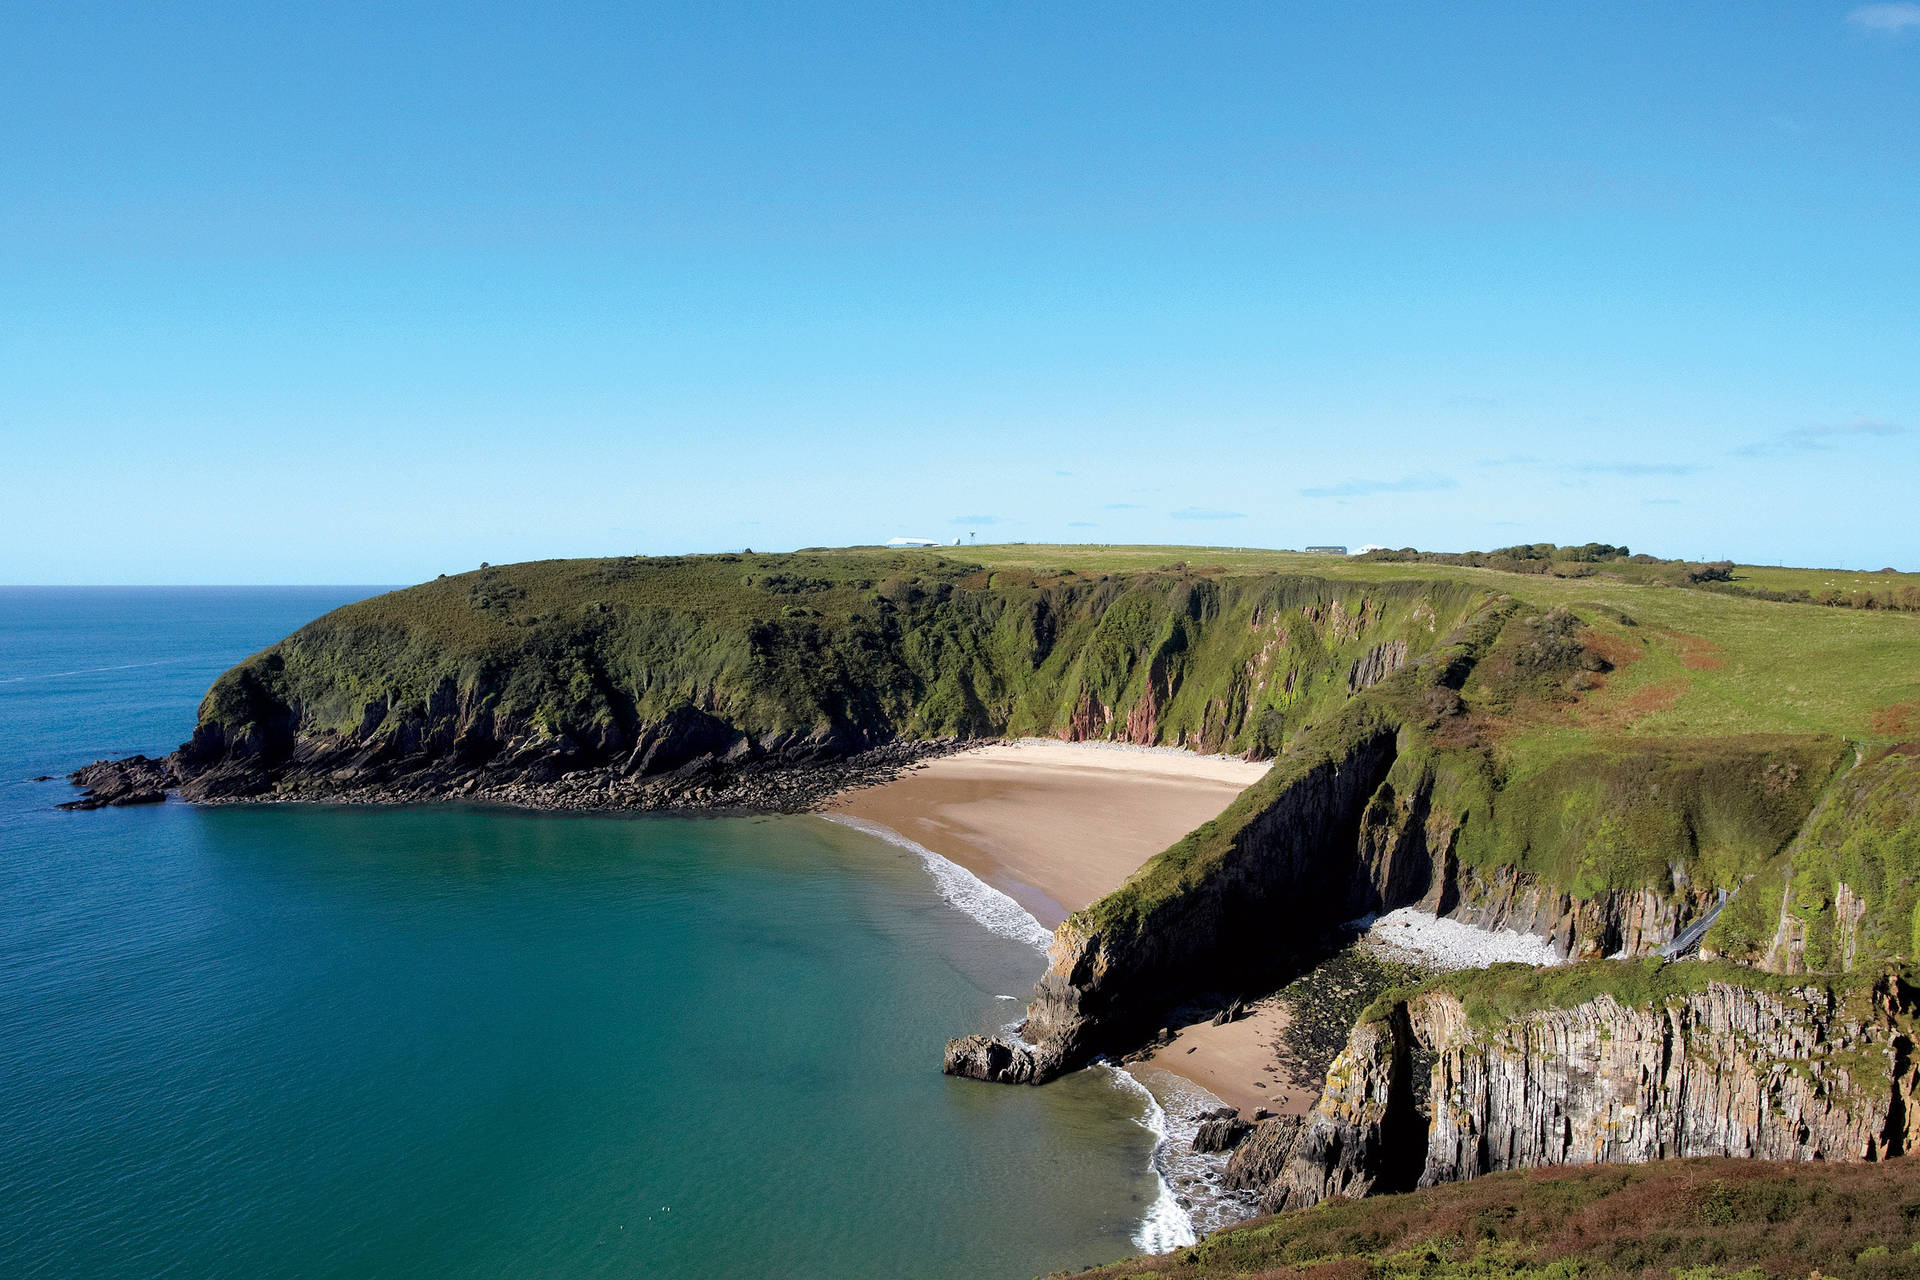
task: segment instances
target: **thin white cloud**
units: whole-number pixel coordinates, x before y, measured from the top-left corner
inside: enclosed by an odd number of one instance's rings
[[[1847,21],[1858,28],[1880,34],[1901,35],[1920,29],[1920,4],[1902,0],[1902,2],[1868,4],[1855,8],[1847,14]]]
[[[1793,429],[1765,440],[1752,442],[1732,451],[1736,456],[1756,457],[1782,453],[1825,451],[1863,440],[1893,438],[1909,434],[1907,428],[1898,424],[1874,420],[1861,420],[1849,424],[1812,426]]]
[[[1619,463],[1587,463],[1576,466],[1574,470],[1581,474],[1603,474],[1637,478],[1657,476],[1687,476],[1698,472],[1701,468],[1695,464],[1672,463],[1623,462]]]
[[[1388,480],[1349,478],[1337,484],[1310,487],[1300,490],[1301,495],[1310,498],[1345,498],[1387,493],[1437,492],[1457,488],[1457,482],[1453,477],[1429,472]]]

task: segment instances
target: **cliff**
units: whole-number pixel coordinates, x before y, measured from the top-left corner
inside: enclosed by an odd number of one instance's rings
[[[992,1079],[1043,1081],[1098,1054],[1127,1050],[1163,1021],[1167,1009],[1211,991],[1269,989],[1318,956],[1338,922],[1414,903],[1475,924],[1539,933],[1572,958],[1645,954],[1671,940],[1790,845],[1847,753],[1841,739],[1812,734],[1641,741],[1591,733],[1556,743],[1553,755],[1523,770],[1502,754],[1501,730],[1552,714],[1575,696],[1583,677],[1607,668],[1586,629],[1567,611],[1530,612],[1513,600],[1496,597],[1438,645],[1295,740],[1271,772],[1223,814],[1147,864],[1119,890],[1061,924],[1026,1016],[1024,1044],[1006,1043],[1016,1069],[993,1071]],[[949,1071],[984,1078],[973,1052],[949,1056]]]
[[[1616,712],[1596,714],[1594,693],[1642,658],[1627,614],[1546,610],[1495,597],[1444,640],[1295,740],[1267,780],[1103,900],[1062,924],[1001,1081],[1042,1081],[1094,1053],[1127,1050],[1173,1006],[1213,991],[1257,992],[1308,960],[1330,921],[1411,903],[1473,924],[1534,932],[1583,965],[1540,972],[1509,967],[1453,976],[1386,1002],[1355,1025],[1308,1121],[1266,1120],[1234,1150],[1226,1182],[1259,1192],[1267,1210],[1469,1179],[1503,1170],[1711,1155],[1798,1161],[1877,1161],[1906,1153],[1916,1138],[1913,969],[1920,952],[1920,745],[1865,736],[1906,725],[1901,681],[1920,668],[1920,644],[1897,632],[1903,665],[1875,670],[1891,708],[1852,722],[1860,737],[1806,732],[1643,734]],[[1684,636],[1678,664],[1714,687],[1725,665],[1716,646]],[[1694,948],[1710,962],[1664,965],[1647,957]],[[963,1075],[992,1047],[976,1046],[947,1065]],[[1748,679],[1746,696],[1780,697]]]
[[[609,809],[736,801],[742,777],[760,779],[750,790],[778,806],[783,790],[767,774],[810,770],[894,744],[1030,735],[1108,739],[1268,756],[1360,689],[1427,651],[1490,593],[1474,583],[1426,579],[1356,582],[1290,574],[1199,574],[1182,565],[1120,574],[988,569],[934,555],[851,551],[551,562],[481,569],[347,606],[312,623],[218,678],[203,702],[191,739],[168,759],[159,783],[187,799],[285,798],[488,799]],[[138,786],[98,773],[86,780],[102,801],[153,795],[156,774],[143,770]],[[793,808],[822,790],[800,786]]]
[[[1904,1155],[1920,1135],[1913,1039],[1920,993],[1897,974],[1870,981],[1771,981],[1739,966],[1604,962],[1543,974],[1506,967],[1443,981],[1414,995],[1390,998],[1360,1021],[1329,1072],[1324,1093],[1280,1160],[1271,1149],[1258,1153],[1262,1209],[1298,1208],[1335,1196],[1411,1190],[1512,1169],[1715,1155],[1777,1160],[1871,1161]]]

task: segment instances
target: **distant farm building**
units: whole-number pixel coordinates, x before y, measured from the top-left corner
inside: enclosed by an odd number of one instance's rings
[[[1343,545],[1310,545],[1305,548],[1305,552],[1311,554],[1318,554],[1347,555],[1347,548]]]
[[[918,548],[939,546],[939,541],[935,539],[921,538],[896,537],[888,539],[886,546],[896,548]]]

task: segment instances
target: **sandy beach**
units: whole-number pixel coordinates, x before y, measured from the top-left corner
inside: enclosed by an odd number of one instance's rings
[[[1288,1023],[1287,1004],[1275,996],[1253,1003],[1238,1020],[1217,1026],[1206,1020],[1176,1029],[1172,1041],[1142,1057],[1141,1063],[1180,1075],[1247,1115],[1262,1107],[1275,1114],[1305,1115],[1317,1098],[1311,1091],[1295,1087],[1288,1080],[1286,1048],[1279,1043]]]
[[[1012,897],[1050,931],[1069,914],[1117,888],[1140,864],[1225,808],[1245,788],[1264,774],[1269,765],[1175,750],[1047,740],[1026,740],[991,745],[931,761],[888,783],[845,793],[824,810],[882,825],[967,868],[984,881]]]
[[[883,827],[958,864],[1014,900],[1050,931],[1071,912],[1114,890],[1146,860],[1222,810],[1270,767],[1233,758],[1111,744],[1024,740],[986,746],[927,762],[889,782],[845,793],[828,804],[827,814]],[[1259,1107],[1277,1114],[1304,1114],[1315,1101],[1314,1091],[1294,1085],[1291,1052],[1282,1040],[1288,1024],[1288,1002],[1277,994],[1256,1002],[1233,1022],[1216,1027],[1206,1020],[1176,1029],[1171,1041],[1138,1060],[1138,1066],[1169,1071],[1249,1115]],[[1543,939],[1509,932],[1494,933],[1406,908],[1367,922],[1364,945],[1389,958],[1441,970],[1508,961],[1543,964],[1564,962]]]
[[[1145,861],[1221,811],[1270,767],[1233,758],[1111,744],[1024,740],[995,744],[929,762],[888,783],[846,793],[827,805],[828,814],[883,826],[960,865],[1014,899],[1050,931],[1070,913],[1115,889]],[[1285,1015],[1283,1004],[1269,999],[1232,1024],[1217,1028],[1204,1023],[1181,1030],[1175,1042],[1154,1055],[1153,1063],[1237,1108],[1304,1109],[1311,1099],[1288,1097],[1282,1074],[1270,1070]]]

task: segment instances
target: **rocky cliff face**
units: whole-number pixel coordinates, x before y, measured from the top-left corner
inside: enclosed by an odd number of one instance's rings
[[[1342,922],[1413,904],[1478,926],[1536,933],[1572,959],[1648,955],[1703,918],[1746,873],[1776,855],[1805,820],[1841,753],[1838,740],[1726,739],[1707,744],[1607,743],[1510,783],[1480,733],[1479,703],[1513,707],[1534,690],[1590,672],[1590,656],[1555,616],[1515,619],[1513,607],[1496,602],[1429,654],[1359,694],[1294,748],[1223,816],[1150,862],[1119,891],[1060,925],[1027,1013],[1033,1082],[1042,1082],[1098,1053],[1130,1049],[1178,1003],[1207,993],[1267,990],[1315,955]]]
[[[1530,933],[1546,939],[1562,954],[1578,961],[1615,955],[1642,956],[1669,942],[1688,924],[1704,915],[1717,902],[1717,890],[1681,881],[1664,891],[1647,887],[1606,891],[1585,898],[1512,868],[1494,868],[1484,872],[1472,869],[1456,874],[1447,902],[1439,913],[1482,928]]]
[[[1254,796],[1258,812],[1238,833],[1219,867],[1188,892],[1166,900],[1144,917],[1107,927],[1082,912],[1061,924],[1049,949],[1049,968],[1038,982],[1025,1027],[1035,1069],[1021,1079],[1039,1083],[1145,1033],[1167,1004],[1222,972],[1268,972],[1317,939],[1317,929],[1301,929],[1300,914],[1308,904],[1345,904],[1370,895],[1355,884],[1356,867],[1350,853],[1358,837],[1362,811],[1394,758],[1395,728],[1361,718],[1355,724],[1349,749],[1297,764],[1295,780],[1271,797]],[[983,1079],[967,1063],[949,1053],[948,1071]]]
[[[101,804],[170,789],[183,798],[484,799],[520,804],[620,808],[738,802],[792,807],[773,773],[801,774],[897,743],[1047,734],[1273,755],[1295,731],[1350,698],[1353,689],[1428,650],[1488,593],[1460,581],[1344,582],[1271,573],[1234,577],[1169,568],[1125,575],[992,571],[936,557],[852,552],[823,555],[641,558],[492,567],[359,602],[321,618],[222,675],[208,692],[191,739],[155,770],[97,770],[81,781]]]
[[[1268,1142],[1260,1150],[1263,1171],[1279,1170],[1261,1185],[1263,1210],[1307,1206],[1332,1196],[1401,1191],[1515,1168],[1715,1155],[1784,1160],[1875,1160],[1904,1154],[1920,1135],[1913,1104],[1920,1082],[1913,1058],[1918,992],[1894,976],[1863,993],[1820,983],[1762,988],[1717,978],[1641,1000],[1606,994],[1491,1021],[1472,1016],[1471,1002],[1443,989],[1417,995],[1356,1026],[1308,1120],[1279,1160]]]

